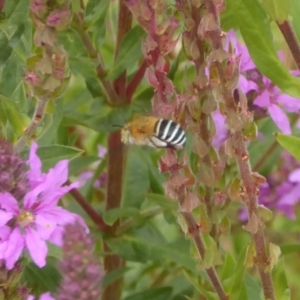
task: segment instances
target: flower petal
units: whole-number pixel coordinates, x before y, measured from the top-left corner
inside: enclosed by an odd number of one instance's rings
[[[37,214],[35,219],[36,229],[37,232],[41,239],[46,240],[48,240],[53,231],[54,231],[57,224],[57,222],[44,217],[42,214]]]
[[[54,300],[56,299],[52,297],[50,293],[51,292],[46,292],[48,293],[45,293],[41,295],[39,300]]]
[[[265,90],[259,95],[258,95],[254,101],[254,104],[260,107],[269,107],[270,103],[270,95],[268,91],[269,90]]]
[[[271,104],[268,109],[271,117],[279,129],[285,134],[291,134],[291,130],[289,120],[286,115],[281,108],[274,104]]]
[[[40,238],[36,231],[30,228],[26,228],[25,242],[30,255],[32,259],[37,266],[41,268],[45,266],[46,264],[46,258],[48,250],[46,242]]]
[[[57,226],[54,231],[51,235],[49,239],[50,242],[59,247],[61,247],[63,244],[63,239],[64,227],[60,226]]]
[[[11,220],[14,215],[11,213],[5,212],[7,211],[0,210],[0,226],[2,226],[6,224],[9,220]]]
[[[4,258],[6,262],[6,266],[9,270],[13,268],[16,262],[19,258],[24,248],[24,238],[20,232],[19,228],[15,228],[12,232],[7,241],[7,248],[4,255]]]
[[[290,173],[288,178],[290,182],[300,182],[300,170],[299,168]]]
[[[276,100],[278,104],[283,106],[286,111],[291,112],[299,112],[300,108],[300,99],[296,98],[293,97],[286,94],[281,94],[276,97]]]
[[[0,237],[1,241],[4,241],[8,239],[12,231],[12,228],[8,226],[1,226],[0,229]]]
[[[7,193],[1,193],[0,196],[0,204],[1,208],[5,209],[6,211],[15,215],[16,215],[19,213],[19,209],[17,200],[14,197],[14,196],[9,193],[5,192]]]
[[[30,149],[30,152],[28,162],[27,162],[30,167],[30,169],[27,173],[27,177],[28,177],[31,188],[35,187],[35,185],[39,182],[40,182],[42,175],[41,170],[42,166],[40,158],[37,156],[36,151],[37,151],[38,145],[36,142],[32,142]]]

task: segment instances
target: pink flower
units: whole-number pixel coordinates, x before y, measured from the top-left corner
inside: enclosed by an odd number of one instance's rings
[[[40,300],[54,300],[56,299],[52,297],[50,293],[51,292],[47,292],[47,293],[42,294],[39,299]],[[35,298],[35,297],[31,295],[29,296],[28,296],[27,300],[34,300]]]
[[[216,127],[216,134],[213,139],[212,142],[212,146],[213,146],[217,149],[218,149],[223,145],[225,141],[228,137],[228,129],[225,123],[225,121],[226,117],[219,112],[219,110],[216,110],[212,115],[212,117]]]
[[[62,236],[64,225],[71,223],[80,218],[82,226],[85,226],[83,220],[77,215],[69,212],[61,207],[57,206],[59,199],[73,188],[78,186],[77,182],[67,186],[61,186],[66,182],[68,175],[68,160],[61,161],[45,175],[41,171],[41,162],[39,158],[36,154],[37,144],[33,143],[31,147],[28,164],[30,168],[26,175],[30,186],[30,191],[26,193],[22,201],[14,197],[11,193],[7,192],[0,193],[0,259],[4,260],[8,269],[12,269],[24,250],[28,251],[34,263],[41,267],[45,266],[48,248],[46,242],[49,241],[59,246],[62,246]]]
[[[300,108],[300,100],[292,97],[286,94],[282,94],[279,88],[272,83],[268,78],[264,77],[263,80],[265,88],[256,98],[253,103],[258,106],[263,108],[267,108],[272,119],[277,126],[283,133],[287,134],[291,134],[291,129],[290,125],[289,120],[286,114],[283,110],[282,107],[288,112],[299,112]]]

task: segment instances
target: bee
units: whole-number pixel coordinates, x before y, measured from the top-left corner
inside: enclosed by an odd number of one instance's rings
[[[146,145],[157,148],[165,148],[180,149],[184,147],[186,140],[185,132],[177,123],[171,120],[164,119],[148,116],[141,116],[131,122],[125,124],[121,131],[121,139],[124,144]]]

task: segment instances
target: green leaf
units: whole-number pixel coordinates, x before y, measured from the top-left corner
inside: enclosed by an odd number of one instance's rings
[[[135,208],[132,208],[128,207],[130,208],[119,208],[111,209],[107,211],[103,214],[103,218],[105,223],[111,226],[112,225],[120,218],[123,217],[131,217],[136,218],[134,217],[139,216],[139,210]]]
[[[196,275],[189,272],[185,270],[182,270],[183,273],[190,283],[195,287],[197,291],[201,293],[206,299],[215,300],[219,299],[216,293],[209,292],[205,286],[203,286],[203,283],[199,281],[199,276]]]
[[[85,23],[86,23],[90,33],[91,33],[94,44],[99,48],[101,47],[104,41],[106,30],[106,25],[105,21],[110,2],[109,0],[104,0],[100,1],[90,0],[87,5],[86,8],[86,12]]]
[[[295,31],[299,41],[300,37],[300,23],[298,19],[300,14],[300,1],[296,0],[292,0],[291,11],[290,9],[290,14],[292,18],[292,21],[291,21],[293,28]]]
[[[284,259],[280,259],[279,262],[274,268],[272,273],[273,277],[275,291],[276,299],[285,300],[290,300],[291,298],[291,292],[288,285],[287,279],[285,274],[285,270]]]
[[[277,135],[276,133],[276,138],[280,145],[286,150],[299,161],[300,161],[300,150],[299,152],[300,146],[300,138],[290,135],[286,135],[279,133]]]
[[[102,281],[102,288],[105,288],[112,283],[123,276],[128,270],[131,270],[127,267],[123,267],[110,272],[106,273]]]
[[[122,73],[124,71],[138,61],[142,54],[141,48],[141,44],[142,40],[145,36],[145,32],[138,26],[136,26],[128,32],[121,44],[120,47],[117,58],[114,64],[107,77],[108,80],[113,80],[119,77]]]
[[[63,110],[64,104],[61,98],[56,100],[53,104],[54,104],[54,110],[52,114],[46,115],[47,119],[51,119],[49,121],[49,125],[46,129],[44,125],[45,130],[44,134],[40,135],[38,140],[40,146],[45,146],[51,144],[52,142],[55,138],[59,129],[59,127],[63,117]]]
[[[124,300],[163,300],[170,299],[170,298],[172,294],[172,288],[170,287],[165,287],[161,288],[154,289],[148,290],[146,290],[142,292],[131,295],[125,298]]]
[[[298,243],[296,244],[289,244],[283,245],[280,247],[282,255],[286,255],[294,253],[300,253],[300,244]]]
[[[69,168],[69,176],[77,173],[84,170],[93,163],[94,163],[100,160],[100,158],[96,156],[79,156],[70,161]]]
[[[0,95],[0,115],[3,119],[0,121],[4,124],[7,120],[9,122],[12,128],[16,134],[22,134],[25,128],[26,128],[27,120],[26,116],[20,113],[19,112],[15,104],[12,100]]]
[[[1,48],[0,55],[0,66],[3,65],[10,56],[12,52],[13,48],[10,46],[8,37],[7,36],[5,32],[1,30],[0,33],[0,50]]]
[[[287,18],[291,8],[291,0],[284,0],[286,1],[278,0],[263,0],[263,4],[266,10],[273,20],[279,22],[279,23],[283,23]]]
[[[253,277],[248,274],[246,274],[245,277],[245,283],[247,294],[247,299],[250,300],[256,300],[261,299],[260,296],[262,291],[261,287],[258,283]],[[244,299],[241,295],[240,296],[238,299]]]
[[[291,96],[299,98],[300,96],[300,79],[291,75],[288,70],[280,60],[273,44],[272,36],[269,22],[267,16],[258,0],[249,1],[247,0],[228,0],[227,2],[231,9],[236,22],[249,51],[250,55],[260,72],[266,76],[283,91]]]
[[[195,262],[190,255],[189,250],[190,242],[183,239],[179,239],[176,243],[172,243],[168,244],[163,242],[159,239],[155,240],[148,234],[148,235],[143,234],[143,236],[124,235],[120,238],[116,239],[108,239],[107,242],[111,250],[127,260],[132,261],[145,263],[151,261],[157,262],[161,264],[164,264],[168,262],[172,262],[177,264],[180,266],[193,272],[196,272],[196,266]]]
[[[9,4],[4,6],[4,10],[6,14],[9,23],[15,26],[20,24],[24,22],[24,16],[27,16],[29,12],[29,0],[11,0],[5,2]]]
[[[51,145],[49,146],[42,146],[38,148],[37,153],[40,158],[42,161],[43,165],[43,169],[44,169],[48,170],[49,168],[53,167],[60,161],[66,159],[71,160],[77,157],[83,153],[84,152],[80,149],[75,148],[62,145]]]
[[[53,167],[60,161],[66,159],[71,160],[77,157],[83,153],[83,151],[79,149],[62,145],[57,145],[53,144],[55,145],[45,146],[38,147],[37,154],[41,160],[43,165],[43,171],[47,171],[48,169]],[[28,157],[28,150],[24,150],[26,151],[22,151],[21,155],[24,157]]]
[[[174,211],[178,209],[178,203],[175,201],[170,200],[166,195],[157,194],[151,193],[147,193],[143,196],[145,196],[145,199],[149,200],[150,202],[160,206],[169,210],[173,210]]]
[[[40,293],[48,291],[55,292],[61,279],[61,276],[55,266],[56,260],[52,258],[47,258],[47,265],[42,268],[37,267],[34,263],[31,262],[26,265],[23,275],[25,281],[28,288],[32,288],[34,292]]]
[[[149,177],[149,173],[147,164],[143,158],[142,152],[144,147],[139,147],[134,145],[132,146],[128,146],[128,150],[126,160],[126,166],[124,176],[123,186],[122,199],[123,206],[133,206],[140,207],[144,199],[145,192],[146,194],[150,186]]]

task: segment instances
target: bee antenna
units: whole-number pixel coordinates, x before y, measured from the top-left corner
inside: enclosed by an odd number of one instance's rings
[[[123,126],[116,124],[111,125],[114,127],[123,128]]]

